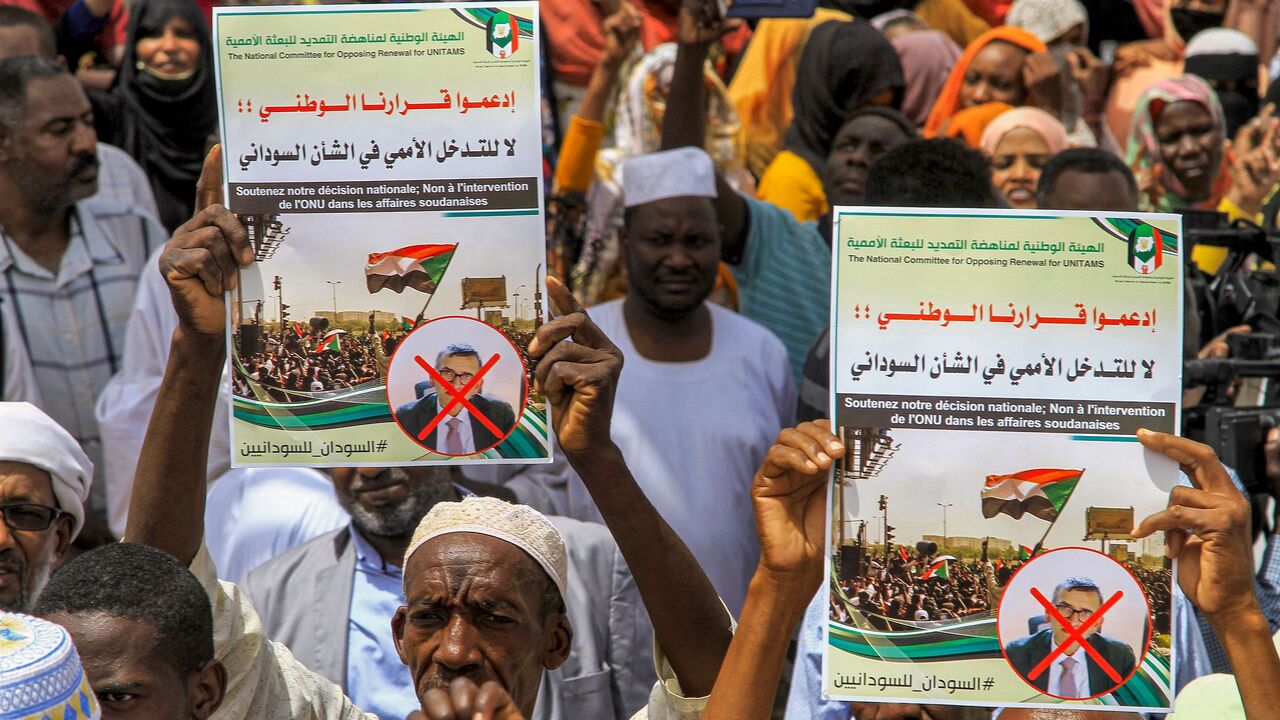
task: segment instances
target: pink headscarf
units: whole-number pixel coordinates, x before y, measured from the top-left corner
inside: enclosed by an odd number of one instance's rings
[[[1001,114],[988,125],[981,138],[980,149],[988,155],[993,155],[1004,136],[1014,129],[1023,128],[1030,129],[1042,138],[1049,147],[1050,153],[1055,154],[1069,148],[1070,142],[1063,125],[1051,114],[1034,107],[1019,107]]]
[[[930,30],[907,33],[894,38],[891,42],[901,61],[905,78],[905,92],[901,108],[903,114],[918,126],[923,126],[951,70],[961,53],[960,49],[945,33]]]

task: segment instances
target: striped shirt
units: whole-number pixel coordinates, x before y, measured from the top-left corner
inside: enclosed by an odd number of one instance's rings
[[[12,338],[6,333],[6,344],[21,343],[29,359],[42,409],[76,438],[94,463],[101,478],[102,448],[94,411],[96,397],[119,367],[125,339],[125,332],[139,278],[152,248],[168,239],[158,222],[144,211],[103,200],[88,200],[77,203],[70,219],[70,239],[56,274],[37,264],[0,227],[0,290],[16,327]],[[103,509],[101,482],[95,482],[91,508]]]
[[[743,196],[750,212],[749,232],[741,263],[730,267],[740,287],[741,313],[775,333],[786,348],[794,382],[800,383],[805,359],[814,341],[829,324],[831,251],[814,222],[799,223],[789,212],[769,203]]]
[[[98,193],[89,199],[96,201],[109,201],[124,206],[141,208],[157,219],[159,215],[154,195],[147,176],[137,162],[123,150],[111,145],[99,142],[97,146],[97,157],[99,162]]]

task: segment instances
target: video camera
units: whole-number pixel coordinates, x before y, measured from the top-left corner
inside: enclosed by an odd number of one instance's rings
[[[1226,336],[1229,357],[1218,359],[1188,359],[1184,364],[1184,388],[1205,387],[1200,404],[1183,410],[1183,435],[1212,446],[1226,465],[1236,470],[1249,495],[1262,496],[1269,492],[1264,451],[1268,430],[1280,426],[1280,384],[1271,380],[1280,377],[1280,278],[1275,267],[1280,256],[1280,232],[1276,232],[1276,217],[1280,201],[1272,201],[1265,210],[1262,227],[1247,220],[1230,221],[1225,214],[1201,210],[1183,210],[1187,281],[1195,296],[1199,323],[1187,323],[1190,333],[1198,326],[1197,349],[1234,326],[1248,324],[1254,332]],[[1190,262],[1191,250],[1198,245],[1226,248],[1226,257],[1215,275],[1207,276]]]

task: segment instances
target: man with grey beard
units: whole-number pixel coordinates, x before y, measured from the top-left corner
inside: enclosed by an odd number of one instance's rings
[[[62,563],[72,542],[84,525],[85,505],[93,475],[93,465],[72,436],[43,411],[26,402],[0,402],[0,611],[29,612],[55,568]]]
[[[330,470],[337,499],[351,517],[350,524],[282,554],[251,571],[241,584],[260,614],[267,636],[288,646],[299,661],[342,687],[356,705],[386,720],[399,720],[420,707],[410,674],[396,652],[389,620],[405,602],[401,564],[415,527],[434,505],[473,494],[467,487],[451,482],[449,467],[337,468]],[[570,565],[567,606],[574,633],[569,661],[543,678],[533,720],[628,718],[626,709],[644,706],[654,679],[649,621],[627,566],[605,526],[556,517],[549,518],[565,539]],[[502,489],[466,483],[480,492]]]

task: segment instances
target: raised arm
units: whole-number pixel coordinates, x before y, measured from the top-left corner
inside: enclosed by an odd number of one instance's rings
[[[603,137],[605,113],[610,99],[614,94],[623,65],[634,49],[643,23],[643,14],[628,0],[623,0],[603,21],[604,47],[601,59],[592,72],[582,102],[565,135],[556,172],[554,186],[556,193],[585,192],[589,187],[594,174],[594,162]]]
[[[704,696],[711,691],[732,636],[728,616],[715,590],[692,553],[651,504],[634,479],[610,433],[613,402],[623,358],[619,350],[594,324],[582,307],[557,279],[548,277],[548,293],[562,316],[540,327],[528,351],[537,362],[536,379],[551,404],[553,424],[561,450],[588,489],[627,562],[649,613],[659,645],[668,659],[686,696]]]
[[[678,48],[663,121],[661,149],[665,150],[688,146],[703,147],[706,135],[706,105],[704,70],[710,46],[729,28],[720,16],[715,0],[684,0],[679,15],[677,36]],[[716,210],[721,227],[722,257],[731,260],[741,257],[750,220],[747,204],[718,172]]]
[[[170,355],[138,463],[125,539],[165,551],[187,565],[193,560],[202,543],[208,442],[225,356],[225,310],[223,293],[235,287],[238,266],[246,265],[254,259],[247,235],[239,220],[221,204],[221,148],[216,146],[206,159],[197,190],[197,212],[192,219],[177,229],[161,256],[159,269],[166,279],[179,320],[172,337]]]
[[[757,527],[761,542],[761,559],[750,585],[740,622],[701,720],[768,720],[771,716],[776,688],[792,633],[821,583],[825,542],[826,485],[833,460],[844,455],[845,448],[830,431],[828,421],[822,420],[781,431],[753,480],[752,495]]]
[[[1280,706],[1280,663],[1268,623],[1261,610],[1255,591],[1249,503],[1234,485],[1211,447],[1186,439],[1140,429],[1138,439],[1148,449],[1159,452],[1179,463],[1195,487],[1176,487],[1170,494],[1168,508],[1144,519],[1133,534],[1139,539],[1164,530],[1170,557],[1178,559],[1178,583],[1190,601],[1206,616],[1226,651],[1235,676],[1247,718],[1257,720],[1274,717],[1274,709]]]

